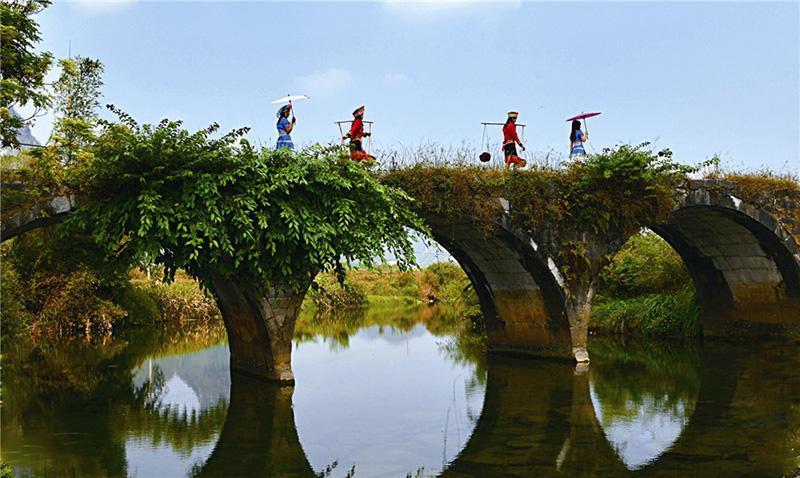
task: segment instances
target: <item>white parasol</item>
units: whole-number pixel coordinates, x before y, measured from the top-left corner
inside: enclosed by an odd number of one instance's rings
[[[292,103],[292,101],[307,99],[311,98],[307,95],[289,95],[282,97],[272,101],[272,104],[288,103]]]

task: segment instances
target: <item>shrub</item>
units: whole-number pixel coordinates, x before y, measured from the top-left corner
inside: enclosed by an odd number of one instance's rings
[[[322,273],[316,277],[311,287],[310,297],[317,308],[322,310],[337,309],[349,309],[362,307],[367,303],[367,298],[364,287],[354,279],[350,273],[346,276],[343,283],[339,282],[333,273]]]
[[[400,190],[379,183],[360,166],[343,158],[341,148],[314,147],[298,153],[268,149],[256,150],[242,136],[246,128],[212,139],[218,125],[191,134],[177,122],[163,121],[158,124],[141,126],[129,116],[117,111],[123,124],[102,123],[96,142],[90,148],[93,158],[76,177],[88,202],[71,214],[66,223],[90,235],[109,255],[124,251],[135,258],[151,257],[156,264],[164,266],[167,279],[171,279],[179,268],[210,286],[211,275],[250,281],[263,290],[274,281],[301,290],[308,286],[317,270],[334,267],[339,261],[369,263],[386,250],[407,267],[414,263],[413,246],[406,229],[426,230],[425,224],[409,209],[410,199]]]
[[[161,312],[158,304],[150,287],[144,285],[134,284],[128,284],[115,294],[115,301],[127,312],[128,320],[127,322],[133,324],[152,323],[162,320]]]
[[[478,300],[471,283],[463,270],[457,263],[449,261],[434,262],[426,268],[417,272],[417,280],[422,298],[430,302],[441,301],[454,307],[464,315],[471,316],[480,313]]]
[[[197,283],[193,281],[183,281],[170,284],[158,283],[153,283],[143,286],[139,286],[146,295],[152,298],[158,309],[158,316],[161,321],[175,321],[179,322],[190,321],[208,321],[220,318],[220,313],[213,298],[199,288]]]
[[[34,296],[38,298],[36,321],[32,324],[36,329],[60,334],[82,331],[88,334],[92,332],[109,333],[114,322],[126,316],[124,310],[100,294],[101,282],[92,272],[83,267],[69,274],[48,276],[37,281],[32,291]]]
[[[125,312],[112,301],[113,293],[126,283],[127,265],[113,257],[108,259],[93,246],[93,242],[80,235],[63,235],[60,227],[56,226],[45,229],[38,229],[17,237],[2,246],[2,301],[4,333],[14,334],[26,330],[36,333],[43,332],[60,334],[76,332],[91,332],[108,333],[115,322],[126,316]]]
[[[0,327],[2,327],[2,337],[12,337],[20,334],[26,329],[33,317],[31,313],[26,309],[24,304],[25,290],[21,284],[20,279],[15,268],[5,260],[7,247],[3,244],[0,259]]]
[[[623,246],[610,263],[601,273],[601,283],[599,289],[601,293],[611,297],[624,298],[648,294],[662,293],[675,291],[692,282],[688,272],[681,257],[675,252],[669,244],[654,233],[646,230],[639,234],[635,235]]]

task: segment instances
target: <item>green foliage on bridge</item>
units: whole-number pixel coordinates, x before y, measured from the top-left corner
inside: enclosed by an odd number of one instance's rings
[[[565,168],[535,168],[504,173],[498,170],[466,165],[433,166],[424,164],[392,170],[385,174],[384,181],[402,188],[415,198],[421,211],[449,216],[456,215],[477,219],[489,229],[495,227],[500,216],[504,213],[499,198],[509,200],[512,216],[522,224],[534,228],[544,226],[574,231],[587,232],[600,236],[619,230],[633,233],[645,225],[664,217],[673,207],[677,187],[694,168],[681,165],[673,161],[670,150],[654,152],[644,143],[637,146],[624,145],[565,164]]]
[[[108,254],[140,260],[146,256],[164,266],[168,279],[180,268],[207,283],[211,273],[248,280],[264,287],[276,280],[298,288],[306,287],[319,269],[338,267],[339,261],[369,263],[386,251],[396,256],[401,266],[409,266],[415,259],[407,228],[425,231],[424,223],[410,210],[412,200],[399,189],[379,183],[358,165],[340,157],[339,149],[318,147],[299,153],[282,150],[257,150],[241,137],[245,130],[235,131],[215,139],[216,126],[190,134],[177,121],[141,126],[122,113],[122,123],[106,123],[90,150],[92,155],[76,176],[86,203],[67,220],[68,225],[92,236]]]
[[[569,272],[588,269],[596,258],[586,248],[588,234],[601,243],[622,245],[626,239],[643,227],[664,220],[674,206],[679,186],[693,169],[674,162],[670,150],[653,151],[644,143],[637,146],[624,145],[566,164],[560,169],[538,168],[510,173],[472,166],[434,166],[422,164],[390,171],[383,176],[385,182],[402,188],[417,200],[416,205],[422,214],[459,216],[476,220],[489,230],[497,226],[504,211],[500,199],[506,199],[510,205],[510,216],[517,225],[531,231],[550,256],[563,258],[563,269]]]

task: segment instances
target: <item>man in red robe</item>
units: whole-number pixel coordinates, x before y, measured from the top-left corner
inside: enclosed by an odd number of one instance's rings
[[[350,139],[349,146],[351,157],[354,160],[359,161],[373,158],[364,151],[361,138],[370,136],[370,132],[364,132],[363,118],[365,111],[365,107],[362,105],[353,112],[354,119],[352,123],[349,132],[341,139]]]
[[[508,113],[508,118],[502,129],[503,133],[503,149],[505,157],[505,167],[508,171],[513,163],[515,168],[525,167],[527,163],[524,159],[519,158],[516,148],[517,143],[524,152],[525,148],[518,135],[516,129],[516,123],[519,113],[514,111]]]

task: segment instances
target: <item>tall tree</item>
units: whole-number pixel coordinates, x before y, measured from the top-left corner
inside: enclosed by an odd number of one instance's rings
[[[74,59],[60,59],[61,74],[53,86],[53,103],[56,121],[52,142],[60,151],[61,160],[66,164],[73,162],[78,156],[79,152],[94,141],[94,128],[101,96],[103,64],[98,60],[79,56]]]
[[[50,5],[51,0],[3,0],[0,4],[0,63],[2,67],[0,75],[0,138],[4,147],[18,147],[17,130],[35,118],[39,112],[50,105],[50,98],[44,84],[45,76],[51,65],[53,57],[49,52],[34,52],[35,45],[41,40],[38,23],[33,19],[34,15]],[[11,111],[12,107],[30,105],[37,109],[30,118],[19,117]]]
[[[59,119],[75,119],[88,120],[97,118],[97,109],[100,104],[102,82],[103,65],[101,61],[79,56],[74,59],[66,59],[60,60],[61,74],[54,86],[55,113]]]

